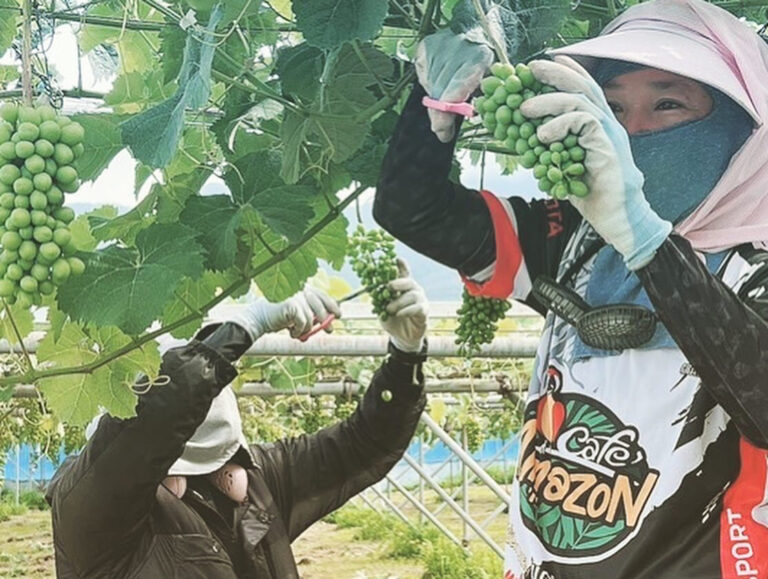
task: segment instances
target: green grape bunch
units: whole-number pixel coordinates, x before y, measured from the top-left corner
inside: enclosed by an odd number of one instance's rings
[[[74,255],[77,251],[68,225],[75,217],[74,210],[64,206],[65,193],[75,193],[79,187],[78,173],[72,163],[84,153],[84,128],[65,116],[61,116],[50,106],[30,107],[7,103],[0,106],[0,250],[0,297],[12,304],[17,303],[25,308],[42,303],[42,296],[49,295],[72,275],[81,275],[85,268],[84,262]]]
[[[556,91],[552,86],[544,85],[535,78],[529,67],[522,63],[515,66],[495,62],[491,67],[491,75],[481,81],[483,95],[474,100],[474,107],[482,116],[482,124],[502,147],[518,157],[521,165],[528,169],[532,169],[540,190],[558,199],[565,199],[569,195],[583,197],[588,194],[588,188],[584,181],[585,169],[583,162],[586,156],[585,150],[579,146],[578,136],[570,132],[562,142],[551,142],[548,146],[538,141],[535,129],[552,118],[532,119],[525,117],[519,109],[523,102],[535,96]]]
[[[457,311],[458,325],[456,332],[457,337],[455,342],[459,347],[459,352],[462,356],[471,357],[478,354],[482,345],[491,343],[498,328],[497,322],[504,318],[511,305],[507,300],[477,296],[473,296],[464,288],[462,298],[462,304]]]
[[[368,231],[360,224],[351,236],[349,254],[353,270],[364,286],[370,288],[369,293],[372,299],[374,313],[383,320],[387,320],[386,306],[399,295],[395,292],[388,288],[387,283],[398,277],[398,269],[394,238],[386,232],[377,229]]]

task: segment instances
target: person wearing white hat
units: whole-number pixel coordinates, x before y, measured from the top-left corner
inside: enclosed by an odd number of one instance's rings
[[[373,211],[379,223],[411,247],[459,271],[473,295],[522,300],[547,317],[530,384],[511,508],[505,571],[506,579],[682,579],[768,577],[768,251],[768,67],[768,46],[754,30],[725,11],[701,0],[655,0],[629,7],[596,38],[549,52],[552,59],[528,63],[535,77],[556,91],[530,98],[520,106],[524,116],[545,119],[536,132],[544,145],[574,133],[585,152],[587,196],[563,201],[497,197],[489,192],[471,190],[449,180],[459,121],[454,115],[422,106],[423,96],[449,103],[465,101],[476,89],[494,54],[480,34],[441,31],[423,40],[416,53],[417,82],[392,138],[382,168]]]
[[[421,366],[426,356],[427,303],[423,291],[401,266],[400,277],[389,284],[400,296],[387,306],[388,318],[381,323],[390,338],[388,355],[351,417],[316,433],[269,444],[248,444],[242,430],[236,398],[229,384],[237,374],[233,363],[266,333],[289,329],[293,337],[300,337],[330,315],[341,316],[338,304],[324,293],[309,287],[287,301],[271,304],[262,299],[221,312],[213,324],[204,326],[192,342],[166,351],[160,371],[165,380],[139,396],[135,417],[124,420],[103,414],[90,426],[88,443],[79,455],[67,458],[50,483],[46,495],[51,505],[57,576],[63,578],[232,578],[297,579],[299,575],[290,544],[309,526],[382,478],[407,450],[425,403]]]

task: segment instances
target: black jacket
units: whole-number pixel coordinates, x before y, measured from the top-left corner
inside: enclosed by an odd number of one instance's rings
[[[232,363],[251,345],[247,334],[235,324],[224,324],[206,337],[165,353],[160,373],[171,378],[170,384],[155,387],[140,397],[135,417],[123,420],[105,416],[82,452],[63,463],[49,486],[47,497],[52,506],[57,577],[152,578],[254,578],[287,579],[299,576],[289,544],[314,522],[344,504],[348,499],[382,478],[404,454],[425,404],[422,371],[404,355],[392,354],[381,366],[355,412],[347,420],[313,434],[250,448],[250,456],[239,456],[239,460],[249,465],[248,501],[239,507],[209,486],[203,477],[190,477],[188,490],[180,500],[161,484],[172,464],[181,456],[185,444],[205,418],[213,398],[237,375]],[[383,402],[381,392],[386,388],[395,395],[390,402]]]

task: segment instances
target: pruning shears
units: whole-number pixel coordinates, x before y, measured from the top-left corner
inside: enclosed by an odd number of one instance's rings
[[[320,322],[315,323],[311,330],[301,335],[298,339],[303,342],[307,341],[312,336],[329,327],[336,318],[335,314],[329,314],[329,316]],[[366,286],[361,288],[336,301],[339,304],[349,301],[386,284],[378,284],[380,285]]]

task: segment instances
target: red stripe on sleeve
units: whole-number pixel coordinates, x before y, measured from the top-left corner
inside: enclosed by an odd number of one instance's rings
[[[762,579],[768,576],[768,528],[753,518],[753,509],[764,502],[766,491],[766,480],[768,476],[767,457],[768,453],[752,445],[742,438],[740,442],[741,467],[739,476],[725,494],[721,516],[720,549],[722,579]]]
[[[496,258],[494,274],[491,279],[483,283],[474,282],[462,275],[462,279],[470,295],[506,299],[512,294],[515,278],[522,263],[523,257],[521,248],[517,234],[506,210],[499,199],[488,191],[480,191],[482,196],[490,212],[495,235],[496,249]]]

